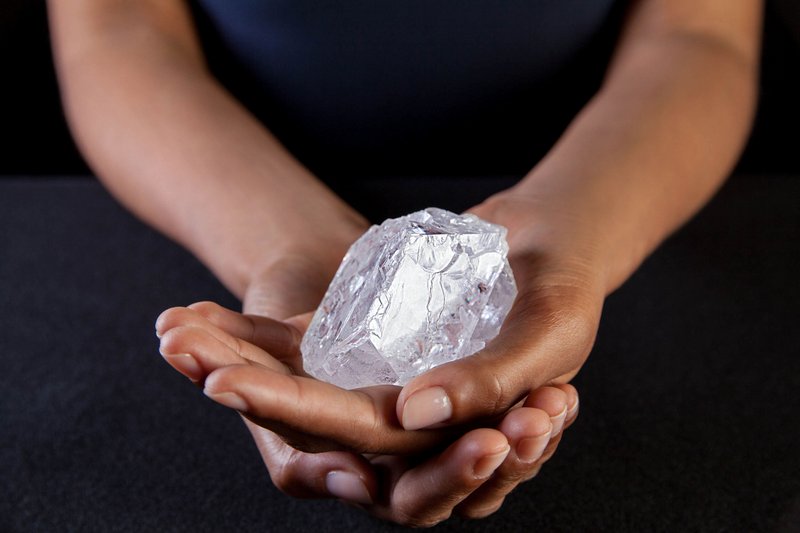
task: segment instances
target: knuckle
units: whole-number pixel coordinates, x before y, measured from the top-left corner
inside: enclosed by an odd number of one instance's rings
[[[465,417],[471,414],[467,410],[490,415],[506,411],[517,399],[512,392],[517,388],[507,381],[514,376],[488,361],[484,361],[479,355],[463,360],[464,365],[459,365],[458,370],[454,372],[449,381],[457,386],[448,387],[448,392],[453,402],[454,411],[458,413],[455,417]]]
[[[499,373],[492,371],[484,367],[476,384],[477,394],[473,393],[472,398],[480,398],[484,410],[489,413],[497,413],[506,410],[510,403],[506,396],[506,392],[507,388],[504,382],[504,377]]]
[[[282,461],[278,461],[269,467],[268,469],[273,485],[282,492],[293,497],[299,497],[303,495],[305,491],[301,490],[302,478],[299,471],[298,460],[299,454],[291,449],[290,453],[285,454]]]
[[[350,424],[348,433],[352,436],[352,440],[348,443],[352,451],[359,453],[366,453],[372,450],[382,448],[383,444],[381,437],[385,431],[386,417],[381,415],[377,406],[374,402],[370,401],[365,404],[369,406],[369,415],[365,417],[354,417],[350,419],[349,424]]]
[[[258,327],[253,316],[245,314],[246,315],[242,315],[249,328],[248,338],[255,339],[258,331]]]
[[[558,336],[562,347],[583,360],[588,354],[594,344],[600,317],[600,305],[595,297],[588,295],[586,289],[567,285],[554,285],[536,288],[528,294],[528,300],[533,308],[535,313],[541,317],[550,331]]]
[[[506,393],[507,388],[504,384],[503,378],[496,373],[490,373],[487,377],[487,390],[488,398],[493,399],[492,412],[506,411],[505,410],[511,402],[508,399]]]
[[[563,317],[560,323],[561,329],[567,336],[570,343],[577,352],[584,356],[588,354],[594,344],[596,335],[599,317],[588,310],[582,309],[577,311],[573,310],[567,317]]]
[[[242,340],[237,337],[232,337],[232,345],[233,350],[240,359],[247,363],[252,363],[245,355],[245,350],[244,345]]]

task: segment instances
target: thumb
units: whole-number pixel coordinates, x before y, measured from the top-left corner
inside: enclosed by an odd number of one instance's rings
[[[469,357],[437,367],[417,377],[404,387],[396,402],[397,415],[405,429],[410,430],[442,425],[452,425],[502,414],[533,390],[568,373],[574,374],[587,357],[595,339],[603,299],[602,295],[589,293],[584,289],[568,286],[549,286],[520,293],[499,335],[483,350]]]

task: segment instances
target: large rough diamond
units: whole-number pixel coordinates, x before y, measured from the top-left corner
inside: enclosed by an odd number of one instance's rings
[[[507,258],[506,228],[484,221],[473,215],[458,215],[441,209],[429,208],[400,218],[386,220],[379,226],[372,226],[348,251],[313,318],[301,344],[306,373],[344,388],[356,388],[379,384],[403,385],[419,374],[441,364],[473,354],[497,335],[517,293],[516,287]]]

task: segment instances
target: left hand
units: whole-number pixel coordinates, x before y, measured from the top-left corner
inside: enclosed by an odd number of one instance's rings
[[[415,378],[404,387],[397,401],[397,416],[406,429],[439,428],[494,419],[542,386],[564,385],[575,376],[586,359],[594,343],[606,290],[598,243],[593,234],[594,227],[578,215],[540,203],[535,197],[522,196],[511,189],[495,196],[469,211],[484,219],[508,227],[509,257],[518,287],[518,295],[499,335],[481,351],[469,357],[437,367]]]

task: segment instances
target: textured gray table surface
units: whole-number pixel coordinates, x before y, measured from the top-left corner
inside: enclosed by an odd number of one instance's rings
[[[209,298],[236,307],[236,303],[196,260],[125,213],[92,180],[0,179],[0,531],[365,531],[397,529],[333,501],[295,501],[273,488],[248,435],[236,416],[210,402],[159,359],[152,321],[163,308]],[[554,458],[535,479],[516,491],[495,516],[475,523],[454,519],[438,527],[443,531],[764,531],[800,529],[800,224],[800,178],[735,178],[700,216],[667,242],[607,304],[596,348],[576,383],[582,395],[582,414]],[[372,216],[393,215],[431,204],[460,210],[495,185],[485,181],[417,180],[373,181],[349,196],[370,206]]]

